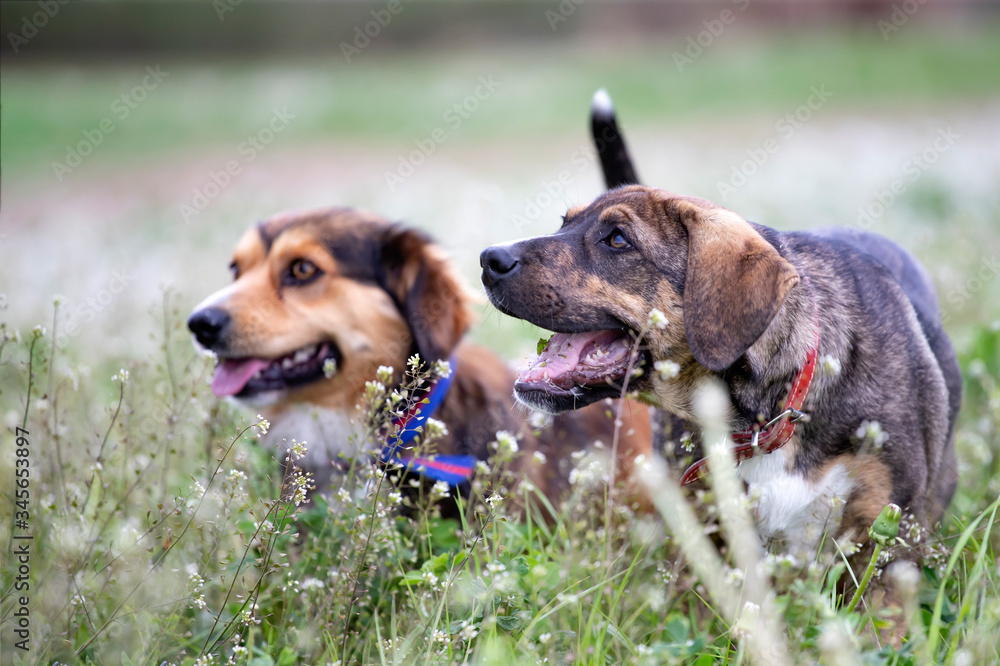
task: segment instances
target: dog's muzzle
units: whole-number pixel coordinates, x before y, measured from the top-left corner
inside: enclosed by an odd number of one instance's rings
[[[496,285],[499,281],[515,272],[519,264],[519,259],[510,250],[509,246],[491,246],[480,254],[480,264],[482,268],[482,281],[488,289]]]
[[[223,309],[216,307],[208,307],[194,312],[187,321],[187,325],[200,345],[207,349],[214,349],[222,339],[231,320],[229,314]]]

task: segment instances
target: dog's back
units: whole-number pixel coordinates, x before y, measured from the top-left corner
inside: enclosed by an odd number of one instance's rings
[[[885,267],[899,285],[913,307],[924,335],[942,373],[948,393],[948,433],[946,447],[941,456],[940,466],[933,480],[936,487],[930,494],[944,507],[949,504],[957,483],[957,470],[954,451],[954,430],[961,403],[962,391],[961,372],[954,349],[942,326],[939,303],[933,282],[929,274],[913,255],[892,241],[877,234],[850,227],[824,227],[800,233],[836,244],[846,244],[853,250],[873,258]]]

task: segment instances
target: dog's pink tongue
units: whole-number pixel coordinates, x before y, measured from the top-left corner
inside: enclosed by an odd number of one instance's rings
[[[627,356],[629,349],[629,338],[619,331],[603,330],[599,331],[571,334],[555,333],[538,357],[521,370],[517,381],[524,382],[545,382],[569,386],[589,378],[596,378],[606,370],[618,364]]]
[[[212,392],[219,397],[224,397],[238,394],[246,385],[256,372],[270,365],[270,361],[252,358],[240,360],[223,360],[217,366],[212,383]]]

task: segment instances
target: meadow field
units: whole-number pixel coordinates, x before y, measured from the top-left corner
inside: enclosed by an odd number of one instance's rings
[[[983,24],[960,32],[907,30],[886,40],[848,33],[734,36],[678,70],[674,43],[500,47],[464,52],[367,53],[350,67],[335,59],[253,60],[38,61],[3,65],[0,236],[0,396],[4,421],[0,537],[5,547],[0,615],[4,664],[434,664],[438,663],[723,664],[994,664],[1000,659],[1000,581],[997,521],[1000,476],[1000,25]],[[647,478],[665,491],[653,515],[611,502],[601,452],[581,449],[570,495],[555,503],[556,523],[536,519],[546,501],[523,486],[513,498],[506,466],[517,452],[501,441],[461,521],[442,520],[427,497],[404,519],[390,483],[367,468],[312,507],[294,502],[261,418],[210,395],[211,360],[198,356],[183,323],[194,305],[230,280],[228,263],[239,234],[259,219],[289,208],[350,204],[429,231],[447,251],[473,290],[480,293],[478,254],[490,244],[555,230],[566,207],[590,201],[603,188],[588,136],[589,97],[602,86],[613,96],[643,181],[716,201],[755,221],[781,230],[851,224],[886,235],[918,255],[937,282],[944,321],[962,361],[966,394],[957,434],[960,486],[940,531],[919,537],[924,560],[901,580],[910,631],[900,646],[885,644],[871,628],[883,622],[872,609],[848,611],[834,584],[844,570],[843,545],[830,543],[808,560],[735,548],[747,534],[742,507],[723,478],[706,490],[675,494],[677,471],[651,465]],[[533,350],[541,331],[491,310],[484,299],[472,337],[515,364]],[[19,458],[30,459],[30,498],[21,506],[15,481]],[[363,404],[358,438],[379,424],[376,394]],[[30,651],[13,648],[23,607],[30,613]],[[30,568],[22,580],[12,562],[30,532]],[[526,520],[513,519],[515,503],[534,507]],[[706,535],[729,545],[719,554]]]

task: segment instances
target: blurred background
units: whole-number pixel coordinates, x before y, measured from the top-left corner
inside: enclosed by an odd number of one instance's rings
[[[195,304],[230,281],[229,260],[238,238],[256,221],[286,209],[338,205],[362,207],[430,232],[446,249],[471,287],[482,295],[477,256],[489,244],[555,231],[566,208],[590,201],[604,190],[589,133],[589,104],[596,89],[608,89],[644,183],[716,201],[752,220],[782,230],[849,224],[886,235],[914,252],[932,272],[967,381],[957,440],[962,484],[950,511],[959,530],[1000,492],[1000,390],[1000,2],[953,0],[780,1],[518,0],[386,0],[339,2],[280,0],[2,1],[0,13],[0,413],[9,429],[26,422],[32,434],[33,624],[35,652],[14,663],[146,663],[153,654],[192,661],[213,629],[211,611],[225,607],[230,574],[258,524],[212,498],[182,544],[208,488],[224,460],[249,474],[246,509],[275,498],[273,450],[231,440],[246,413],[208,395],[209,361],[197,358],[182,323]],[[534,348],[540,331],[488,308],[484,298],[473,336],[516,364]],[[313,631],[329,631],[338,611],[302,610],[264,628],[271,656],[314,653]],[[966,629],[966,609],[989,606],[973,594],[944,606],[957,627],[996,654],[993,629]],[[287,605],[278,569],[264,593],[264,615]],[[13,544],[13,499],[0,503],[0,543]],[[353,551],[316,541],[316,563]],[[13,479],[14,437],[0,459],[0,478]],[[13,594],[0,610],[5,637],[13,620]],[[210,581],[200,599],[188,576],[198,570]],[[303,556],[294,572],[310,571],[312,556]],[[48,330],[40,345],[30,330],[39,324]],[[983,548],[969,576],[978,581]]]
[[[853,224],[890,236],[921,257],[937,280],[947,324],[959,348],[975,330],[1000,318],[1000,200],[1000,6],[960,0],[651,2],[629,0],[336,2],[221,0],[210,2],[50,2],[2,2],[0,276],[2,320],[22,329],[52,324],[52,298],[60,295],[59,346],[70,359],[115,364],[148,354],[164,289],[171,288],[181,313],[230,280],[227,267],[235,241],[253,222],[283,209],[333,205],[360,206],[431,232],[447,250],[479,293],[478,254],[488,244],[554,231],[565,208],[591,200],[603,190],[588,131],[589,98],[602,86],[612,95],[642,178],[648,184],[717,201],[753,220],[780,229]],[[483,306],[484,317],[473,335],[515,360],[533,348],[537,332]]]

